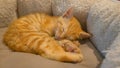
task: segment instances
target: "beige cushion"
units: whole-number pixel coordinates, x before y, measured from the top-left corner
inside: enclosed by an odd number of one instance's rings
[[[7,28],[4,28],[0,29],[0,68],[98,68],[99,65],[101,61],[101,60],[100,56],[101,57],[94,47],[93,46],[89,41],[82,42],[82,46],[81,44],[80,48],[81,49],[84,56],[84,61],[83,61],[80,63],[67,63],[55,61],[44,58],[38,55],[27,53],[13,52],[8,49],[3,43],[1,40],[6,29]]]
[[[86,28],[86,21],[89,9],[97,0],[52,0],[52,5],[53,15],[62,15],[68,8],[73,7],[74,12],[74,16],[79,20],[82,26],[82,28],[83,26],[85,30]]]
[[[47,13],[48,14],[52,14],[51,5],[51,0],[17,0],[18,4],[18,13],[19,17],[30,13],[41,12]]]
[[[7,29],[8,28],[0,28],[0,51],[10,51],[8,47],[3,44],[3,36],[5,32]]]
[[[17,18],[16,11],[17,9],[16,0],[0,0],[0,27],[3,27],[8,26],[9,23],[13,20]]]

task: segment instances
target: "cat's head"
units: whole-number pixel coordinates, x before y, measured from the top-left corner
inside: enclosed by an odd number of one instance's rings
[[[90,34],[87,33],[82,30],[80,24],[77,19],[73,17],[73,9],[71,8],[69,8],[63,15],[58,18],[57,23],[57,27],[55,33],[55,38],[61,40],[59,39],[64,39],[65,38],[70,40],[81,39],[90,37]]]

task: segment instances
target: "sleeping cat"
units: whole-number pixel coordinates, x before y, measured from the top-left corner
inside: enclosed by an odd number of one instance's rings
[[[81,53],[79,48],[78,47],[79,45],[75,43],[73,43],[77,41],[77,39],[87,38],[90,37],[90,34],[87,33],[82,30],[80,25],[76,18],[72,16],[72,10],[70,7],[62,16],[56,17],[58,16],[50,16],[46,14],[40,13],[31,14],[26,16],[24,16],[16,20],[12,23],[11,24],[8,28],[8,29],[4,35],[4,41],[11,49],[15,51],[31,53],[38,54],[44,57],[55,60],[59,61],[70,62],[80,62],[83,58],[82,54]]]

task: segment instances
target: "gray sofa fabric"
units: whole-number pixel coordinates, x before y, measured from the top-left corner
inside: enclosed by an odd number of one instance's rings
[[[17,14],[16,13],[17,7],[16,0],[0,0],[0,27],[4,27],[9,25],[11,21],[12,21],[17,18]]]
[[[95,45],[101,52],[102,53],[105,55],[106,54],[106,50],[108,50],[110,46],[113,42],[114,40],[117,36],[120,30],[120,26],[119,25],[120,21],[119,17],[120,19],[120,10],[118,9],[120,9],[119,5],[120,7],[120,3],[118,0],[118,2],[110,0],[103,0],[99,2],[92,6],[89,13],[87,21],[87,27],[89,32],[93,34],[93,37],[91,39],[94,43]]]
[[[31,13],[40,12],[42,13],[43,12],[47,14],[52,15],[52,9],[51,4],[51,0],[17,0],[18,8],[18,16],[20,17]]]
[[[105,57],[105,58],[101,66],[101,68],[119,68],[120,66],[120,1],[114,0],[102,0],[91,7],[88,17],[87,22],[88,31],[93,34],[93,37],[91,39],[95,45]]]
[[[107,51],[106,58],[103,62],[101,66],[101,68],[120,68],[120,31],[119,33],[116,37],[112,44],[110,46],[109,50]],[[120,23],[119,22],[119,24],[120,24]]]

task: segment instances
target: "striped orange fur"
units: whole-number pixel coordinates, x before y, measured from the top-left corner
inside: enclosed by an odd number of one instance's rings
[[[16,20],[12,23],[11,24],[8,28],[8,29],[4,35],[4,41],[11,49],[15,51],[31,53],[38,54],[44,57],[55,60],[59,61],[72,62],[80,62],[83,58],[82,54],[81,54],[80,50],[76,44],[72,42],[77,40],[77,39],[90,37],[90,35],[82,30],[80,25],[76,18],[74,18],[71,14],[71,9],[70,9],[66,11],[64,15],[59,17],[52,16],[46,15],[48,14],[39,13],[31,14],[20,18]],[[76,47],[77,52],[76,53],[72,52],[69,52],[70,47],[74,48],[73,51]],[[69,46],[65,48],[65,47],[61,45],[65,45]]]

